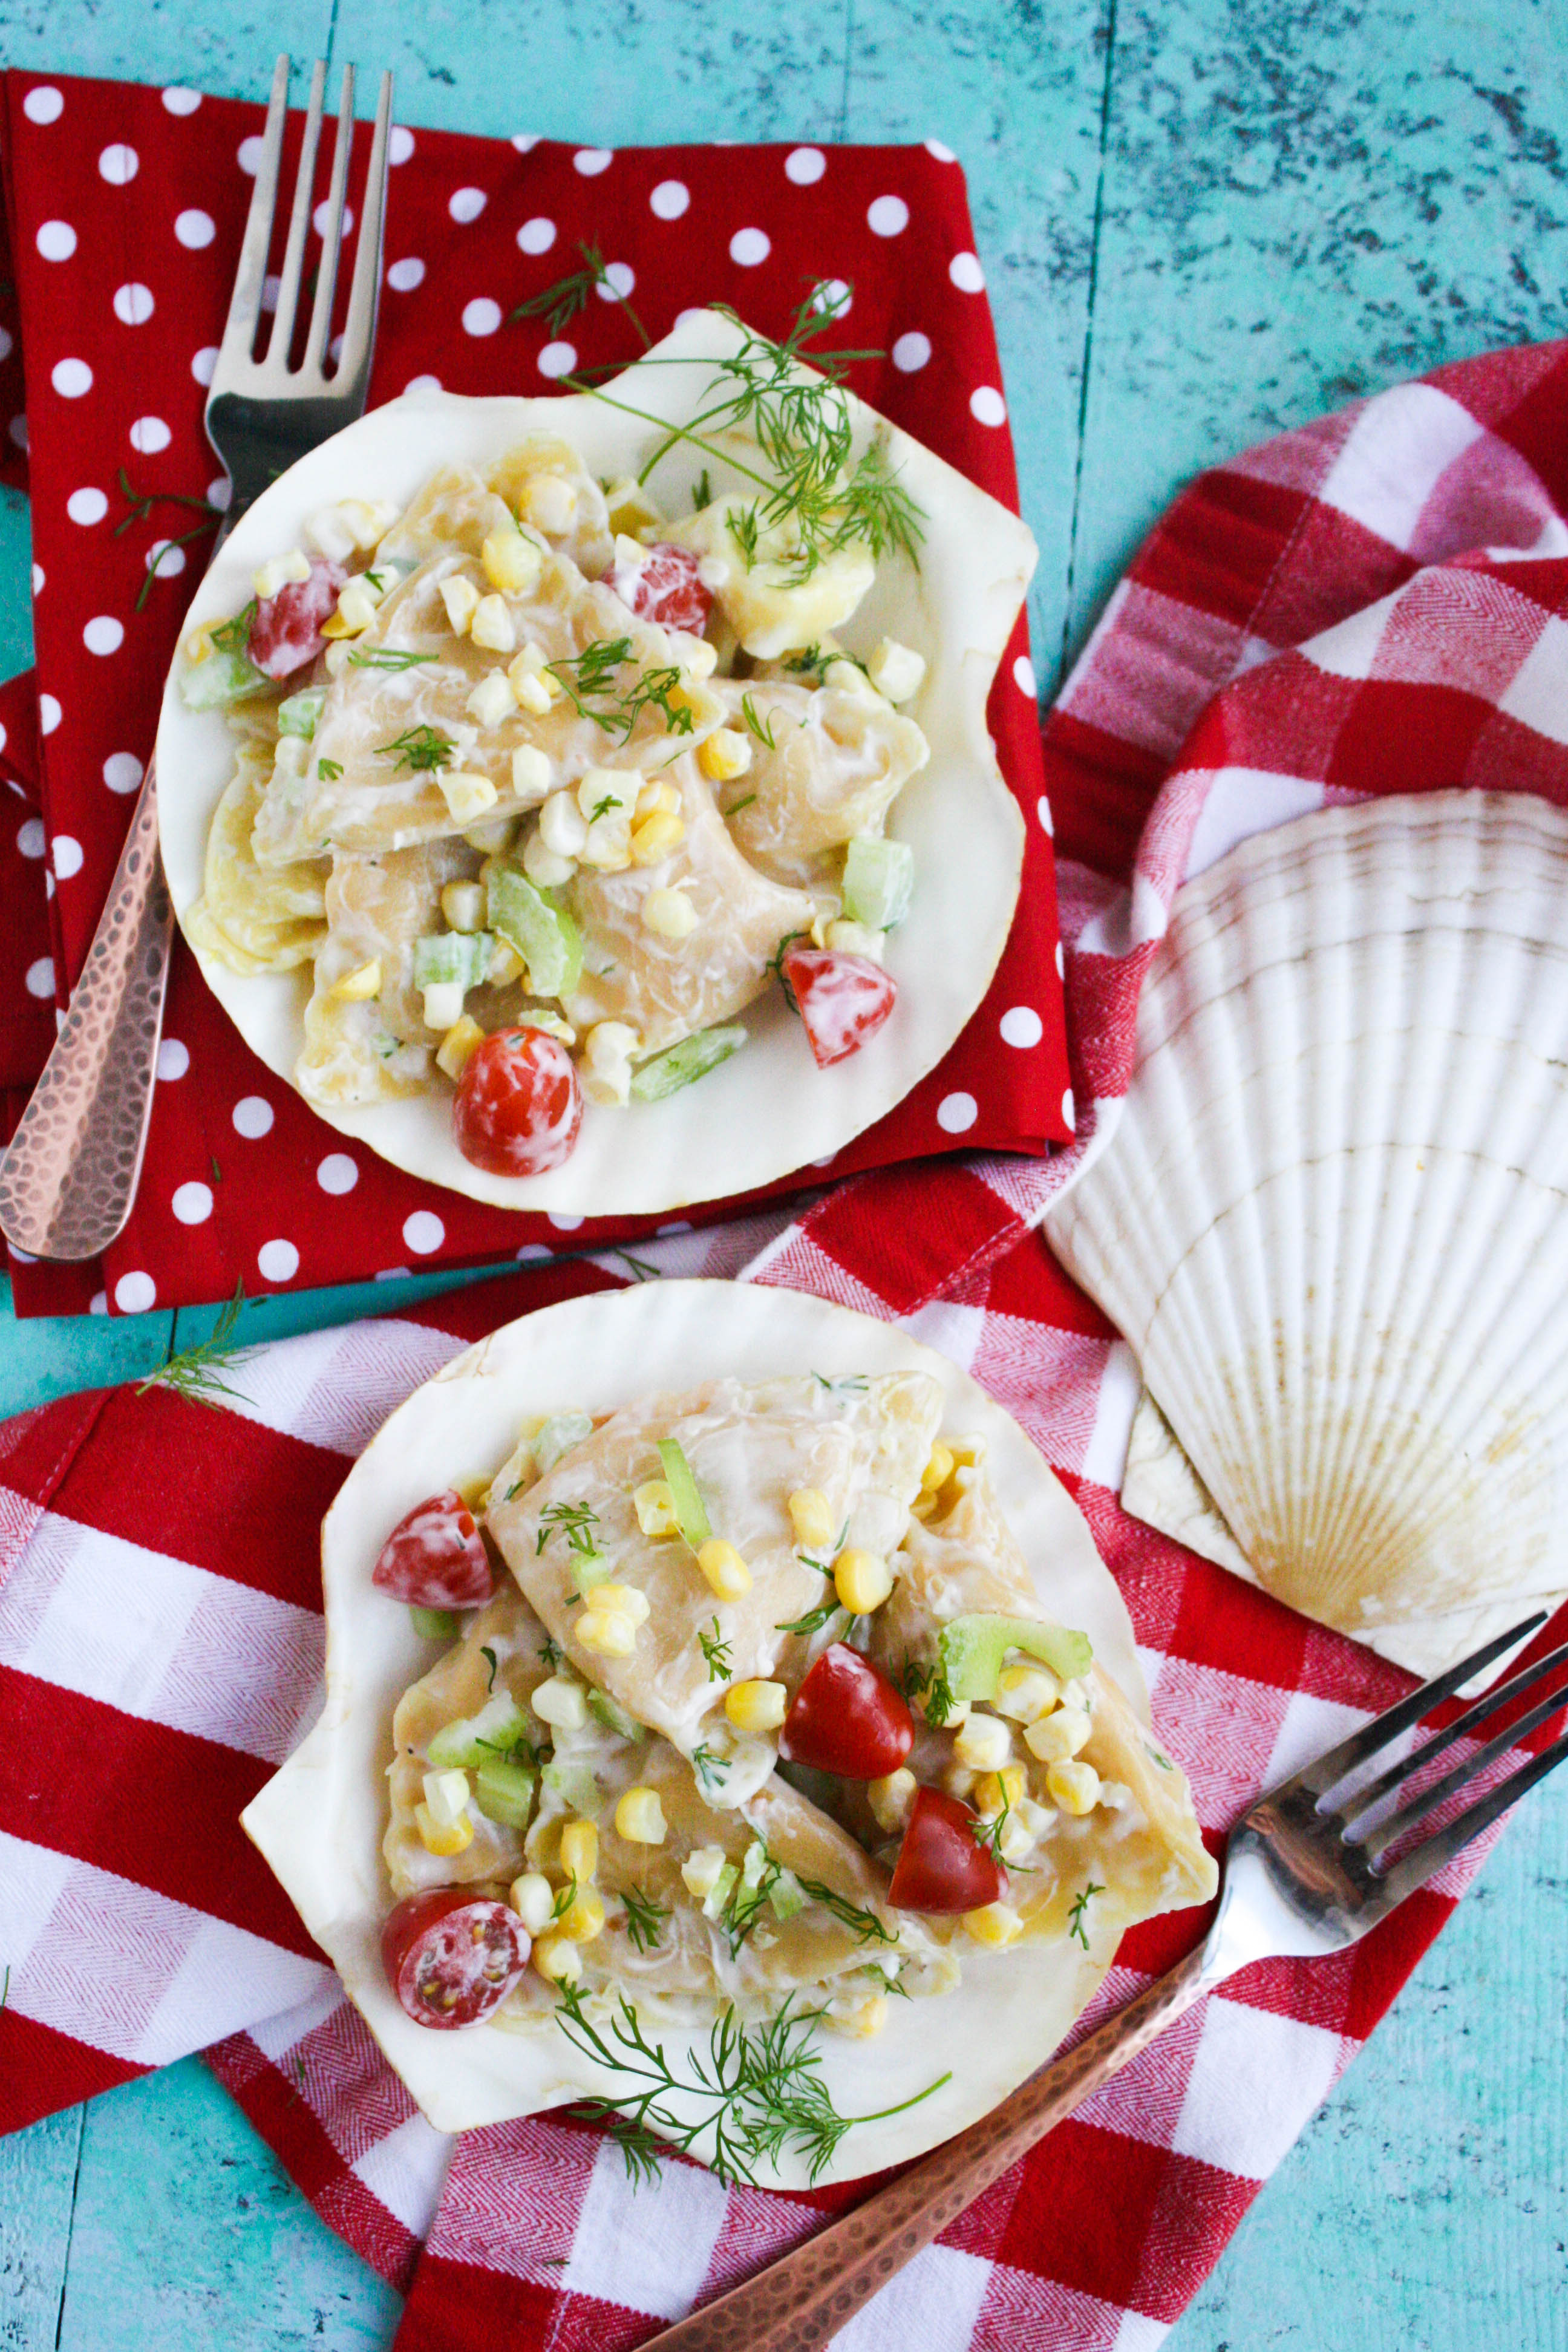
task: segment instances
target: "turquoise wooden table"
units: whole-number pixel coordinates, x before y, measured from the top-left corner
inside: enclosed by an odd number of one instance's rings
[[[649,0],[597,9],[565,0],[0,0],[0,61],[41,70],[113,74],[261,97],[279,47],[396,68],[400,115],[410,122],[621,143],[685,139],[945,140],[962,155],[998,324],[1028,519],[1042,546],[1032,613],[1037,667],[1048,692],[1145,527],[1184,476],[1224,454],[1391,381],[1497,343],[1568,333],[1568,49],[1545,0],[862,0],[765,12],[750,0]],[[1568,1778],[1534,1795],[1389,2019],[1256,2206],[1211,2282],[1169,2339],[1172,2352],[1564,2352],[1568,2340]],[[0,2345],[7,2352],[262,2352],[388,2345],[397,2302],[316,2219],[222,2093],[193,2061],[0,2143]],[[0,1413],[68,1389],[141,1373],[210,1326],[210,1313],[2,1327]],[[26,504],[8,494],[0,515],[0,675],[27,661]],[[242,1336],[268,1337],[387,1305],[371,1287],[247,1307]]]

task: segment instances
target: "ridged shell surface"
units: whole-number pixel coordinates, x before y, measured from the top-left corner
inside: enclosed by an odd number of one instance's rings
[[[1425,1674],[1568,1588],[1568,817],[1533,796],[1443,793],[1325,811],[1252,838],[1184,889],[1140,1002],[1136,1076],[1109,1146],[1047,1221],[1053,1248],[1131,1342],[1147,1388],[1258,1583],[1295,1607]]]

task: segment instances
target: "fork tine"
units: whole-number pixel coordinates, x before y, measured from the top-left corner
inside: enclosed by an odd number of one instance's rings
[[[1500,1684],[1472,1705],[1460,1717],[1390,1767],[1355,1796],[1353,1815],[1346,1820],[1344,1834],[1356,1837],[1368,1826],[1381,1801],[1500,1708],[1522,1699],[1531,1689],[1558,1672],[1568,1659],[1568,1643],[1546,1654],[1531,1667]],[[1549,1703],[1547,1710],[1568,1702],[1567,1685],[1558,1697]],[[1474,1768],[1468,1765],[1460,1769],[1459,1779],[1467,1778]],[[1509,1740],[1520,1735],[1517,1726],[1507,1734]]]
[[[230,370],[249,362],[259,316],[274,219],[282,142],[286,120],[291,60],[285,53],[277,59],[258,169],[237,269],[221,345],[221,362]]]
[[[1435,1835],[1405,1855],[1380,1882],[1380,1908],[1392,1908],[1433,1875],[1501,1814],[1568,1757],[1568,1733],[1564,1735]]]
[[[368,372],[374,341],[378,307],[394,82],[389,70],[382,78],[359,226],[355,264],[342,336],[342,353],[335,383],[341,391]]]
[[[1568,1705],[1567,1684],[1541,1701],[1521,1718],[1491,1739],[1471,1758],[1458,1763],[1428,1788],[1419,1792],[1409,1803],[1376,1827],[1372,1839],[1364,1841],[1374,1861],[1458,1789],[1470,1782],[1512,1746]],[[1413,1767],[1420,1765],[1425,1749],[1410,1760]],[[1354,1824],[1348,1824],[1343,1833],[1348,1839],[1354,1834]]]
[[[343,230],[344,204],[354,126],[354,68],[350,62],[344,68],[315,297],[302,358],[303,370],[321,373],[326,357]]]
[[[1297,1780],[1319,1791],[1319,1810],[1327,1810],[1342,1784],[1353,1771],[1401,1733],[1415,1725],[1431,1707],[1454,1694],[1463,1683],[1516,1645],[1546,1621],[1548,1612],[1542,1609],[1423,1685],[1336,1747],[1315,1759]]]
[[[266,358],[286,367],[292,338],[302,278],[303,254],[310,210],[321,117],[326,66],[320,59],[314,67],[281,274],[278,308]]]

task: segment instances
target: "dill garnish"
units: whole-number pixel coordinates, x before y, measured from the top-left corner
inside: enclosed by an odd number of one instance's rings
[[[944,1668],[939,1661],[925,1668],[906,1654],[897,1678],[899,1687],[909,1705],[919,1706],[929,1723],[938,1727],[945,1722],[953,1710],[954,1703]]]
[[[711,503],[711,489],[709,470],[705,466],[693,488],[692,501],[694,511],[700,511]]]
[[[378,756],[387,757],[396,754],[393,763],[396,769],[406,765],[414,772],[432,772],[445,768],[451,761],[455,746],[445,735],[426,724],[406,730],[392,742],[376,748]]]
[[[859,1906],[825,1884],[797,1875],[797,1883],[809,1900],[819,1903],[842,1923],[853,1928],[863,1942],[876,1942],[891,1945],[898,1941],[897,1931],[890,1928],[871,1909]]]
[[[343,772],[342,763],[327,759],[319,759],[317,764],[317,774],[324,781],[334,782],[340,779]]]
[[[672,665],[640,670],[629,690],[623,694],[615,687],[616,672],[634,659],[630,637],[595,640],[579,654],[545,665],[581,716],[623,742],[628,740],[643,709],[658,709],[669,734],[692,733],[694,722],[691,709],[670,698],[681,683],[680,670]]]
[[[703,1744],[692,1749],[690,1759],[703,1788],[721,1789],[729,1776],[730,1761]]]
[[[547,1635],[537,1654],[542,1661],[552,1673],[563,1664],[564,1654],[552,1638]]]
[[[652,341],[637,312],[616,283],[598,247],[579,239],[576,246],[584,265],[540,293],[517,305],[509,315],[508,323],[517,323],[526,319],[544,318],[551,336],[558,339],[571,320],[585,309],[591,293],[603,289],[607,299],[620,307],[635,328],[646,351]]]
[[[439,657],[436,653],[420,653],[384,647],[352,651],[348,657],[350,666],[390,672],[403,672],[414,667],[436,662]]]
[[[214,647],[220,651],[246,656],[251,624],[257,610],[257,603],[254,598],[228,621],[207,631]]]
[[[178,1353],[137,1385],[138,1396],[155,1386],[165,1386],[190,1402],[215,1406],[220,1398],[238,1395],[221,1376],[219,1367],[236,1366],[246,1360],[250,1351],[238,1347],[234,1338],[245,1296],[241,1282],[230,1300],[225,1305],[206,1339]]]
[[[751,695],[743,694],[742,699],[742,711],[748,728],[770,751],[777,748],[771,718],[765,726],[758,714]]]
[[[114,536],[119,537],[139,521],[150,521],[154,509],[161,504],[178,504],[201,515],[203,520],[181,536],[163,541],[153,554],[135,602],[135,611],[142,611],[153,582],[161,575],[166,556],[216,528],[222,513],[208,499],[168,491],[138,493],[131,483],[123,466],[117,470],[121,491],[131,509],[115,528]],[[242,652],[242,645],[222,648]],[[219,642],[217,632],[211,632],[215,645]]]
[[[628,1888],[623,1891],[622,1898],[626,1910],[628,1938],[638,1952],[646,1952],[658,1946],[663,1927],[670,1916],[669,1907],[634,1889]]]
[[[809,1636],[824,1629],[841,1610],[841,1604],[835,1596],[796,1620],[776,1624],[773,1630],[802,1636]],[[807,1565],[817,1566],[816,1561]]]
[[[541,1514],[542,1523],[536,1543],[536,1557],[541,1556],[552,1534],[564,1532],[571,1549],[577,1554],[591,1557],[597,1553],[597,1546],[590,1530],[599,1524],[597,1514],[587,1504],[563,1502],[547,1507]]]
[[[489,1679],[487,1685],[487,1693],[493,1692],[496,1675],[498,1668],[498,1660],[495,1649],[488,1645],[482,1645],[480,1654],[489,1663]]]
[[[1087,1952],[1089,1948],[1089,1940],[1083,1925],[1088,1904],[1091,1897],[1107,1890],[1103,1886],[1090,1881],[1072,1905],[1068,1930],[1069,1937],[1076,1938]]]
[[[755,803],[758,796],[753,791],[731,804],[721,813],[727,818],[731,817]]]
[[[707,1665],[709,1679],[713,1680],[730,1679],[733,1672],[730,1644],[721,1637],[720,1621],[716,1613],[712,1620],[712,1634],[698,1633],[698,1643]]]

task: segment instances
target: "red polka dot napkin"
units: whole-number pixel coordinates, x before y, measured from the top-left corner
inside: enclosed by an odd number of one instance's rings
[[[58,906],[60,992],[80,969],[152,741],[163,679],[201,562],[216,466],[200,425],[251,189],[262,110],[188,91],[13,74],[6,77],[5,175],[27,382],[27,440],[33,495],[42,812]],[[884,354],[853,368],[854,389],[1015,508],[1016,488],[996,351],[959,167],[944,149],[718,147],[624,151],[395,131],[373,404],[432,378],[458,393],[544,392],[565,371],[632,358],[637,346],[617,302],[595,299],[556,336],[542,320],[508,324],[510,310],[578,265],[578,240],[596,245],[656,338],[689,305],[724,300],[763,331],[781,334],[815,283],[852,285],[847,341]],[[335,1283],[414,1265],[480,1261],[646,1233],[648,1225],[513,1217],[416,1181],[341,1139],[245,1050],[183,950],[177,949],[147,1161],[136,1210],[97,1283],[112,1311],[213,1299],[233,1291]],[[1024,898],[1001,967],[982,1010],[943,1063],[895,1111],[810,1180],[975,1146],[1037,1156],[1070,1135],[1050,844],[1036,816],[1042,778],[1032,678],[1022,621],[993,689],[990,717],[1005,773],[1026,814]],[[24,1265],[15,1289],[24,1313],[79,1304],[80,1277]]]

